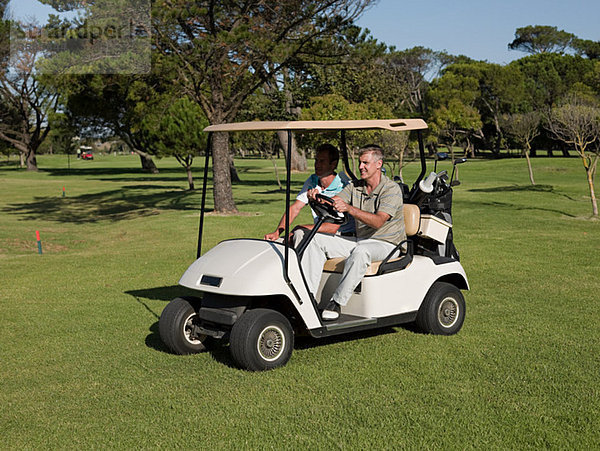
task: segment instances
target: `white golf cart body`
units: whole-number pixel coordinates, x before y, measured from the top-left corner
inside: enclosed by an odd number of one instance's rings
[[[332,322],[324,322],[320,316],[320,309],[329,300],[341,277],[341,268],[338,261],[336,269],[327,268],[335,266],[326,264],[319,290],[312,299],[305,283],[299,258],[295,251],[282,243],[253,239],[235,239],[222,242],[198,258],[181,277],[179,284],[201,293],[216,295],[216,303],[212,300],[211,309],[218,308],[219,299],[238,299],[241,305],[250,305],[253,299],[262,298],[284,299],[293,309],[302,326],[313,336],[317,337],[414,321],[422,303],[433,284],[440,281],[452,284],[459,289],[469,289],[466,275],[459,261],[452,259],[446,259],[440,262],[424,255],[414,255],[411,261],[405,268],[366,275],[347,305],[342,307],[340,320]],[[396,132],[427,129],[427,125],[421,119],[397,119],[391,120],[260,122],[235,123],[209,126],[205,131],[210,132],[265,131],[286,131],[290,134],[295,131],[380,129]],[[234,310],[225,322],[234,323],[244,310]],[[290,201],[289,173],[288,169],[287,205]],[[422,227],[417,225],[418,233],[422,233]],[[204,318],[215,318],[206,313]]]
[[[190,289],[227,296],[258,297],[277,295],[285,296],[294,306],[309,330],[320,331],[312,335],[318,336],[323,335],[322,327],[331,330],[338,330],[344,326],[376,324],[378,319],[390,318],[391,324],[413,321],[428,290],[437,281],[449,281],[463,289],[468,289],[466,274],[458,261],[437,265],[430,258],[417,255],[406,269],[380,275],[367,275],[346,306],[342,307],[342,313],[354,316],[354,320],[341,323],[323,323],[312,303],[301,273],[296,253],[289,253],[289,277],[297,295],[283,277],[284,245],[280,243],[248,239],[222,241],[192,264],[180,279],[179,284]],[[337,272],[324,272],[316,298],[320,305],[329,300],[339,282],[341,274]]]

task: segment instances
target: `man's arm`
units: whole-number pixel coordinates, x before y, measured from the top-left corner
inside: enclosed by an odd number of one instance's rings
[[[387,213],[380,211],[373,213],[366,212],[346,203],[338,196],[334,196],[333,198],[335,209],[340,212],[349,214],[361,222],[375,229],[379,229],[392,217]]]
[[[281,234],[285,231],[285,213],[284,213],[275,231],[271,233],[264,236],[264,239],[272,241],[277,240]],[[289,224],[293,224],[292,223],[306,204],[299,200],[297,200],[290,206],[289,219]]]
[[[335,234],[338,230],[340,228],[340,224],[327,223],[323,223],[319,229],[319,233]],[[303,228],[308,230],[312,230],[315,226],[314,224],[307,224],[303,225],[300,225],[295,227],[295,229],[299,228]]]

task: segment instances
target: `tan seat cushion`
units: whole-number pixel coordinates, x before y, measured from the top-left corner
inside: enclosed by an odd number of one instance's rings
[[[337,273],[342,273],[344,268],[345,258],[341,257],[329,259],[325,262],[323,270],[324,272]],[[375,261],[377,262],[372,262],[365,275],[366,276],[376,275],[382,262],[383,261]],[[392,262],[400,259],[401,257],[391,259],[387,262]]]
[[[405,230],[408,237],[416,235],[419,229],[420,225],[420,210],[418,206],[413,204],[404,204],[403,209],[405,225]]]
[[[413,204],[404,204],[403,208],[406,234],[408,236],[415,236],[420,226],[420,210],[418,206]],[[342,273],[344,268],[345,258],[341,257],[329,259],[325,262],[323,270],[325,272]],[[365,275],[368,276],[376,274],[382,262],[380,261],[372,262]],[[389,263],[400,259],[401,257],[389,260]]]

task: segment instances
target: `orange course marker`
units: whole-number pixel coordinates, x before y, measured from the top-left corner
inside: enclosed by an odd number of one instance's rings
[[[38,230],[36,230],[36,235],[38,250],[38,252],[41,256],[42,252],[42,246],[41,241],[40,234]]]

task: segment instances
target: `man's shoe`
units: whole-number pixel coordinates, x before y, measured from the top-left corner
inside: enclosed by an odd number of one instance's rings
[[[322,314],[322,319],[325,321],[331,321],[336,320],[339,318],[341,309],[340,305],[335,302],[336,301],[331,300],[323,311]]]

